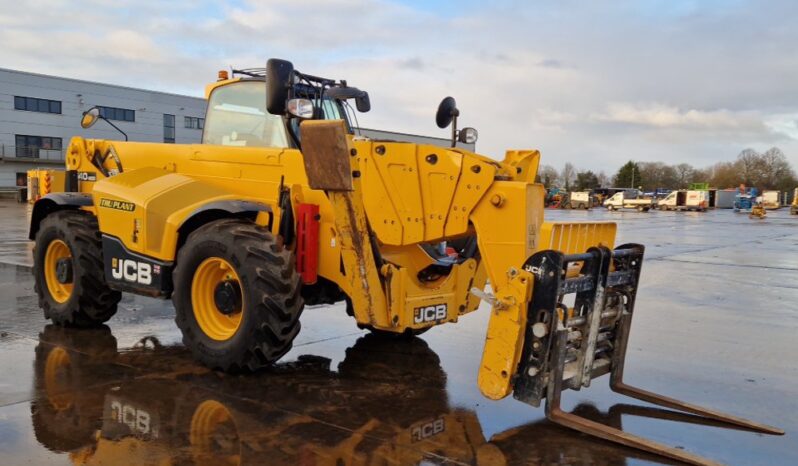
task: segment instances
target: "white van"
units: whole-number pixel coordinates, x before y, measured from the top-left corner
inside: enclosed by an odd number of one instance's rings
[[[672,192],[666,197],[658,202],[657,205],[660,210],[691,210],[703,212],[709,207],[709,191],[697,191],[679,190]]]

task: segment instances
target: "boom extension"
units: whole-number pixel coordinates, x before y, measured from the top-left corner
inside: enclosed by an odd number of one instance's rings
[[[644,250],[643,245],[627,244],[612,250],[602,247],[593,247],[583,254],[566,255],[554,250],[541,251],[530,257],[523,267],[534,276],[533,298],[529,305],[524,349],[514,384],[514,398],[537,407],[542,399],[546,398],[546,416],[550,421],[586,434],[695,465],[714,465],[718,463],[676,448],[671,447],[562,411],[560,407],[561,394],[564,389],[578,390],[589,386],[591,379],[610,373],[610,387],[615,392],[672,409],[693,414],[714,421],[768,434],[783,435],[783,430],[687,403],[627,385],[623,381],[624,362]],[[572,309],[564,304],[566,296],[574,294],[575,298]],[[574,265],[579,268],[579,273],[573,276]]]

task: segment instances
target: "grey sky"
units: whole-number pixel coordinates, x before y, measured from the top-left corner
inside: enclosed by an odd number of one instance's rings
[[[359,117],[364,127],[447,136],[434,125],[434,111],[440,99],[449,94],[457,98],[463,124],[480,129],[479,151],[501,159],[505,148],[539,148],[544,162],[559,167],[568,160],[580,168],[612,172],[627,159],[687,162],[700,167],[735,157],[746,146],[762,151],[777,144],[798,168],[798,53],[798,1],[622,1],[458,2],[319,0],[213,2],[133,0],[67,2],[58,0],[0,1],[0,58],[3,67],[198,95],[222,68],[263,66],[268,57],[290,58],[299,70],[344,79],[371,92],[373,111]]]

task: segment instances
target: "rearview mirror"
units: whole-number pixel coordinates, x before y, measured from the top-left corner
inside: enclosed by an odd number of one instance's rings
[[[279,115],[283,115],[286,110],[286,105],[289,95],[289,91],[292,86],[294,68],[291,62],[284,60],[271,58],[267,62],[265,76],[267,88],[266,103],[267,110],[270,114]]]
[[[82,114],[81,123],[82,128],[87,129],[94,125],[100,117],[100,113],[98,107],[92,107],[87,111]]]
[[[357,97],[355,101],[357,110],[362,113],[366,113],[366,112],[370,111],[370,101],[369,96],[367,92],[363,92],[362,96]]]
[[[455,117],[459,116],[459,111],[456,106],[456,102],[454,98],[449,96],[443,99],[439,105],[436,115],[436,124],[442,129],[449,126]]]

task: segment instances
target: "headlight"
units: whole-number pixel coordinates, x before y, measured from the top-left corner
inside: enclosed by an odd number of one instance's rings
[[[458,138],[459,142],[467,144],[473,144],[477,141],[478,137],[478,133],[476,129],[470,127],[466,127],[459,130]]]
[[[289,113],[297,117],[305,119],[309,119],[313,118],[314,114],[314,107],[312,101],[308,99],[290,99],[287,104],[287,109]]]

